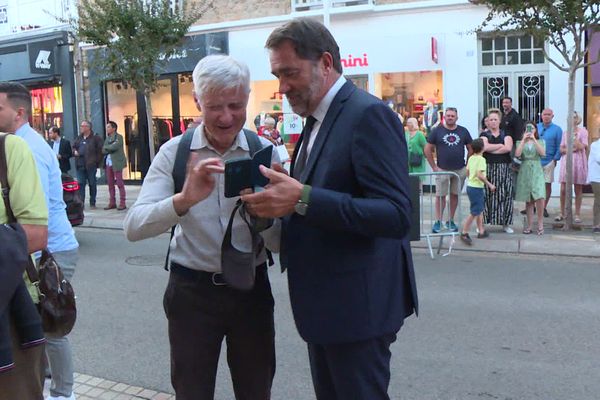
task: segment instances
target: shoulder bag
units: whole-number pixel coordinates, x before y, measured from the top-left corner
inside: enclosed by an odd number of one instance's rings
[[[74,291],[68,280],[64,277],[60,268],[49,251],[44,249],[40,260],[39,273],[30,256],[25,268],[30,281],[36,288],[40,298],[39,308],[44,332],[60,336],[65,336],[72,330],[76,319],[76,308]],[[6,157],[0,156],[0,181],[2,185],[2,195],[6,210],[9,217],[9,222],[16,222],[10,203],[8,193],[10,189],[8,183]],[[5,155],[5,140],[0,140],[0,154]]]

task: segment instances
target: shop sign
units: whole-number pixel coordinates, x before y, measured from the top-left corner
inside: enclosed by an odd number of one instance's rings
[[[55,57],[56,41],[52,40],[53,41],[46,41],[36,42],[28,44],[28,49],[30,65],[30,72],[34,74],[38,74],[51,75],[55,74]]]
[[[437,64],[438,62],[438,43],[436,38],[435,37],[431,37],[431,57],[433,62]]]
[[[284,126],[283,131],[286,135],[295,134],[300,134],[302,131],[302,120],[300,116],[296,114],[283,114],[283,122]]]
[[[343,68],[359,67],[365,67],[369,65],[368,62],[368,58],[367,53],[363,53],[362,57],[356,57],[350,54],[346,57],[345,58],[341,58],[341,63]]]
[[[211,54],[228,54],[228,36],[227,32],[216,32],[218,33],[203,34],[190,36],[186,36],[181,46],[172,54],[167,58],[166,63],[159,67],[161,73],[187,72],[193,70],[200,59]],[[164,55],[159,58],[164,61],[165,57]]]

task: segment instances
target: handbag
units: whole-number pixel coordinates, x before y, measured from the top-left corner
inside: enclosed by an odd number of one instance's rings
[[[37,270],[31,261],[26,269],[29,279],[38,291],[40,300],[39,307],[44,332],[59,336],[65,336],[70,333],[76,321],[76,304],[74,291],[71,284],[64,276],[57,262],[49,251],[46,248],[42,253],[39,264],[39,269]]]
[[[409,165],[413,167],[416,167],[421,165],[422,163],[423,157],[421,154],[417,153],[409,153]]]
[[[64,277],[60,268],[48,250],[43,250],[40,262],[39,273],[29,256],[25,269],[30,281],[38,292],[40,301],[39,308],[44,332],[60,336],[66,336],[72,329],[76,319],[75,295],[71,284]],[[9,188],[7,173],[6,157],[0,156],[0,181],[2,185],[2,195],[9,222],[16,222],[9,200]],[[4,155],[4,137],[0,143],[0,152]]]

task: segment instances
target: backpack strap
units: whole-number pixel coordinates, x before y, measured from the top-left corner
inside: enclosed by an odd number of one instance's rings
[[[172,171],[172,176],[174,183],[174,194],[180,193],[183,187],[185,181],[187,162],[189,158],[190,148],[195,131],[195,127],[187,130],[182,136],[177,148],[175,159]],[[176,226],[177,225],[171,226],[171,231],[168,248],[165,260],[164,269],[168,271],[169,269],[170,244],[173,238]]]
[[[253,157],[256,152],[260,151],[263,147],[263,146],[258,136],[255,132],[245,129],[243,129],[249,148],[249,153],[250,157]]]

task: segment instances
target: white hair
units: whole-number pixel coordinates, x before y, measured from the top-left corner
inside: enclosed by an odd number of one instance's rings
[[[224,55],[209,55],[200,60],[194,69],[193,74],[194,89],[198,99],[202,99],[204,95],[221,91],[226,89],[239,88],[246,94],[250,94],[250,75],[249,70],[246,64],[239,61],[230,56]]]
[[[270,125],[275,126],[275,119],[271,117],[266,117],[264,121],[265,126],[266,125]]]
[[[417,128],[419,127],[418,123],[418,120],[416,118],[412,117],[407,119],[407,125],[409,124],[413,124],[415,128],[419,129]]]

